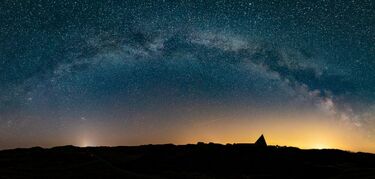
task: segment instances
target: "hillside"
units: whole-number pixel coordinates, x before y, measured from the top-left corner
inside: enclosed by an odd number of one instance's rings
[[[83,148],[71,146],[56,147],[48,149],[37,147],[26,149],[0,150],[0,178],[125,178],[241,178],[273,178],[277,177],[290,178],[368,178],[375,177],[375,154],[355,153],[337,150],[302,150],[297,148],[272,146],[265,147],[248,144],[240,144],[226,145],[197,143],[199,144],[179,145],[168,144],[162,145],[152,145],[121,147],[89,147]]]

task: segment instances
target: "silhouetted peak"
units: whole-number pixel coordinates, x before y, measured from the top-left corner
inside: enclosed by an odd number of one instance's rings
[[[265,139],[263,135],[264,134],[262,134],[255,143],[255,145],[262,146],[267,146],[266,140]]]

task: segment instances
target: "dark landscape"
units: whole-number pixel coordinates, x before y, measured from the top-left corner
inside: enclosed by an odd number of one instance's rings
[[[26,149],[20,149],[4,150],[0,152],[0,178],[375,178],[375,155],[367,153],[355,153],[332,149],[316,150],[304,150],[292,147],[262,146],[251,144],[230,144],[224,145],[211,143],[207,144],[199,143],[198,144],[178,145],[168,144],[156,145],[106,147],[86,147],[64,146],[47,149],[37,147]]]

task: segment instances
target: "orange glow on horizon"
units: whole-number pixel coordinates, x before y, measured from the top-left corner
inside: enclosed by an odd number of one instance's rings
[[[199,141],[206,142],[212,142],[225,144],[228,143],[254,143],[260,135],[264,133],[267,143],[271,145],[289,146],[298,147],[304,149],[337,149],[353,151],[362,151],[375,153],[375,143],[365,136],[360,130],[346,124],[338,125],[337,121],[326,119],[316,119],[313,117],[305,117],[302,121],[296,118],[281,119],[279,115],[277,121],[272,117],[261,120],[254,120],[240,119],[227,122],[231,120],[217,120],[214,122],[207,125],[206,123],[198,123],[190,127],[190,128],[183,138],[179,139],[177,143],[195,143]]]
[[[262,133],[264,135],[268,145],[291,146],[306,149],[319,149],[330,148],[353,151],[358,151],[375,153],[375,142],[366,136],[362,129],[338,122],[336,119],[322,118],[325,116],[296,114],[294,115],[271,114],[253,116],[249,115],[235,116],[213,116],[200,119],[182,120],[189,122],[181,123],[173,123],[173,121],[166,123],[157,128],[153,128],[154,124],[150,123],[145,124],[139,129],[132,128],[128,130],[123,130],[123,126],[119,124],[114,127],[99,123],[91,126],[86,125],[71,132],[70,135],[62,139],[58,145],[69,145],[71,144],[84,147],[89,146],[109,146],[159,144],[171,143],[178,144],[194,144],[198,142],[211,142],[224,144],[231,143],[254,143]],[[303,121],[299,116],[304,116]],[[44,146],[51,146],[51,144],[47,144]],[[40,146],[44,145],[36,144]]]

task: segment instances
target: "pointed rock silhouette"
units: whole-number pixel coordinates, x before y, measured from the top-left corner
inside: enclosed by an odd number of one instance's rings
[[[260,146],[267,147],[267,144],[265,139],[263,135],[264,134],[262,134],[255,143],[255,145]]]

